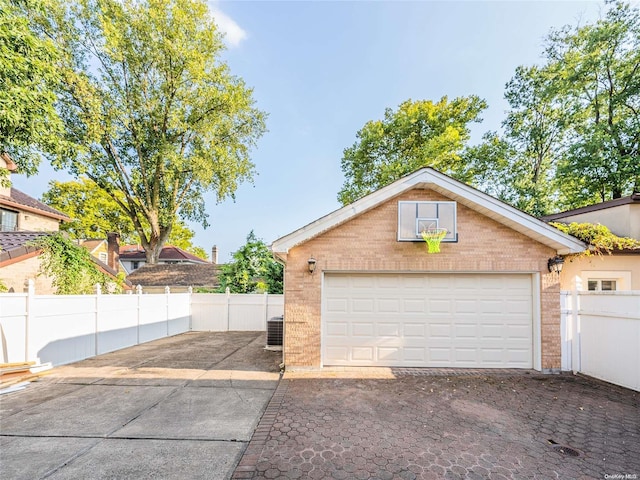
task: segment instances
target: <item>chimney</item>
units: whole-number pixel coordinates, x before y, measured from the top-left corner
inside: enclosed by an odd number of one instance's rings
[[[218,263],[218,250],[216,245],[215,244],[212,248],[211,255],[211,263],[215,265],[219,264]]]
[[[107,265],[117,272],[119,271],[119,240],[120,234],[113,232],[109,232],[107,235],[107,249],[108,247],[107,261]]]

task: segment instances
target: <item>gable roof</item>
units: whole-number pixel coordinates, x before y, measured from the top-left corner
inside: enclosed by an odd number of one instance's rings
[[[555,250],[560,254],[580,253],[587,248],[585,244],[538,219],[459,181],[430,168],[422,168],[392,183],[301,228],[273,242],[272,251],[277,254],[286,254],[292,248],[303,243],[360,215],[409,190],[417,188],[430,189],[474,210]]]
[[[86,239],[79,242],[80,246],[81,246],[87,249],[90,253],[94,253],[95,250],[102,245],[107,245],[107,241],[104,239]]]
[[[70,217],[63,213],[18,190],[18,189],[12,187],[10,191],[10,196],[0,195],[0,205],[15,208],[20,210],[27,211],[63,221],[71,221]]]
[[[171,245],[164,245],[158,259],[160,261],[170,261],[192,263],[210,263],[205,260],[175,246]],[[121,261],[146,261],[146,255],[144,250],[141,246],[133,245],[124,245],[120,247],[120,252],[119,257]]]
[[[640,205],[640,192],[636,192],[629,196],[610,200],[599,203],[578,208],[554,214],[546,215],[539,218],[544,221],[552,221],[561,219],[567,217],[588,213],[595,212],[624,205],[632,204],[636,204]]]
[[[197,264],[189,263],[183,263],[181,264],[167,264],[145,265],[139,268],[130,274],[127,279],[131,284],[151,287],[152,286],[183,286],[216,287],[219,285],[218,278],[219,265],[208,263]]]

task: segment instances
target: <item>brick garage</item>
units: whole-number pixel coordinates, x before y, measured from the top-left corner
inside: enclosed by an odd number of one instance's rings
[[[548,271],[548,260],[558,254],[576,253],[585,249],[582,243],[503,203],[431,169],[421,169],[274,242],[272,250],[285,264],[285,316],[284,361],[287,367],[318,367],[330,365],[347,365],[508,368],[560,369],[560,312],[558,275]],[[440,254],[428,254],[424,241],[399,241],[398,202],[455,202],[457,241],[442,243]],[[316,259],[316,270],[309,274],[309,258]]]

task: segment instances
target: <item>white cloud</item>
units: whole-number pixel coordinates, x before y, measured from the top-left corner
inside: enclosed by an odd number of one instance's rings
[[[226,43],[231,47],[237,47],[248,36],[246,31],[241,28],[233,19],[214,6],[211,6],[210,10],[214,20],[221,32],[225,34],[224,38]]]

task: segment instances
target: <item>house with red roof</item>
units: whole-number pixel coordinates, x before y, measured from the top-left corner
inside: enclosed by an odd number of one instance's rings
[[[157,264],[206,264],[210,262],[173,245],[165,245],[160,253]],[[144,249],[139,245],[121,245],[119,251],[119,258],[121,264],[128,274],[129,274],[146,264],[146,255]]]

